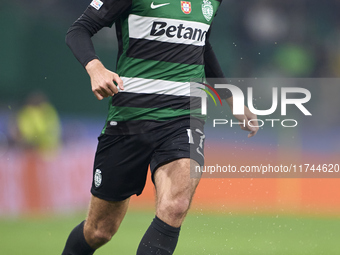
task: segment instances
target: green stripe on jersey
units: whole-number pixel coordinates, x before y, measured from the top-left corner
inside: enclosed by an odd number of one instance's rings
[[[117,73],[121,76],[128,77],[136,77],[148,79],[155,79],[172,81],[181,82],[190,82],[190,79],[195,78],[201,78],[205,77],[204,66],[202,65],[194,65],[174,63],[158,61],[150,60],[139,59],[126,57],[125,55],[122,55],[119,60],[117,69]]]

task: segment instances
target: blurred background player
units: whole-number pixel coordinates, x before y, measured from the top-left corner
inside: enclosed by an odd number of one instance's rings
[[[35,149],[41,152],[45,152],[55,150],[59,147],[61,139],[61,125],[58,114],[55,108],[48,100],[47,96],[43,92],[37,91],[28,95],[25,105],[18,112],[16,120],[17,126],[17,141],[28,149]]]

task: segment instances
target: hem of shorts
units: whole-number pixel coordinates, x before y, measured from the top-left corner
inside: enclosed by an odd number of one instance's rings
[[[154,167],[154,170],[150,169],[151,173],[151,179],[153,183],[154,184],[155,184],[154,179],[154,174],[157,170],[160,167],[164,165],[172,162],[176,160],[186,158],[191,159],[195,161],[200,165],[200,163],[196,160],[187,156],[179,156],[175,157],[166,161],[159,163]]]
[[[114,201],[116,202],[123,201],[129,198],[134,195],[138,196],[141,195],[142,192],[138,193],[132,193],[132,194],[128,196],[114,197],[109,197],[95,191],[96,190],[91,189],[91,194],[96,197],[102,199],[106,201]]]

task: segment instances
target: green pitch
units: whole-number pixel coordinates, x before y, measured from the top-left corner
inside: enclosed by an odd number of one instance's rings
[[[224,255],[228,254],[241,255],[246,254],[257,255],[285,255],[289,254],[296,255],[318,255],[323,254],[328,255],[339,254],[340,248],[340,220],[336,218],[306,218],[302,217],[273,215],[267,216],[245,215],[197,214],[191,212],[183,225],[179,243],[175,255]],[[55,255],[60,255],[67,237],[72,228],[82,220],[84,215],[36,219],[24,219],[16,220],[0,219],[0,255],[6,255]],[[130,211],[124,220],[119,231],[111,242],[97,251],[95,255],[134,255],[140,239],[154,216],[152,212],[138,211]]]

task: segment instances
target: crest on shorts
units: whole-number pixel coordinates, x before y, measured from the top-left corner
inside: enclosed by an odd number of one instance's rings
[[[96,169],[94,176],[94,183],[95,187],[99,187],[101,185],[102,181],[102,176],[101,171],[100,169]]]
[[[181,10],[184,12],[182,13],[189,14],[191,13],[191,2],[187,1],[181,1]]]
[[[213,15],[213,7],[210,1],[208,0],[203,0],[202,8],[202,12],[204,16],[207,21],[210,21]]]

